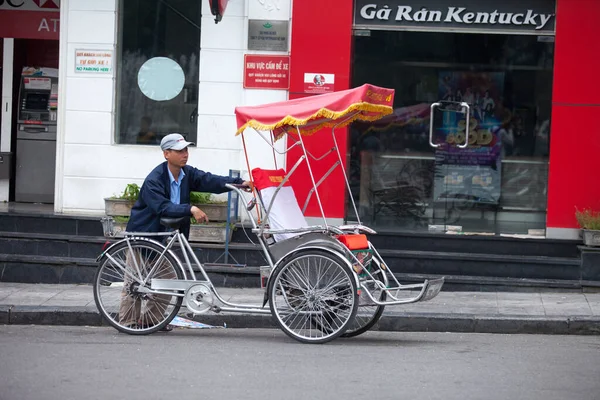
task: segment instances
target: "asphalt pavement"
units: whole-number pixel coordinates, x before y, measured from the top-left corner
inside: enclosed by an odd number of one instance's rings
[[[378,400],[417,399],[440,400],[500,400],[515,399],[538,400],[596,400],[600,391],[600,365],[597,361],[600,348],[600,336],[518,335],[448,333],[371,332],[354,338],[334,340],[324,345],[308,345],[297,342],[276,329],[182,329],[142,337],[121,334],[106,327],[39,326],[9,325],[0,327],[0,398],[4,400],[126,399],[130,400],[201,399],[317,400],[374,398]]]
[[[582,291],[558,290],[540,290],[521,292],[491,291],[481,292],[442,292],[435,298],[426,302],[387,307],[380,321],[373,329],[382,331],[449,332],[567,334],[600,335],[600,292],[586,293]],[[45,284],[32,284],[0,282],[0,324],[16,324],[100,326],[105,325],[95,305],[91,285]],[[230,328],[271,328],[277,326],[269,315],[255,315],[232,313],[190,315],[183,306],[179,315],[213,326],[226,326]],[[237,303],[262,304],[263,292],[261,288],[218,288],[219,294],[226,300]]]

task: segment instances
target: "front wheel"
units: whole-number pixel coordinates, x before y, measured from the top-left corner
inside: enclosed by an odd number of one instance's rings
[[[296,253],[283,261],[273,272],[269,281],[268,291],[271,311],[281,329],[289,336],[303,343],[325,343],[343,334],[354,318],[358,305],[357,287],[353,271],[336,255],[325,251],[308,249]]]
[[[134,239],[127,242],[123,242],[110,249],[101,261],[94,278],[94,299],[100,313],[113,327],[124,333],[138,335],[149,334],[165,328],[176,315],[182,303],[182,297],[172,295],[147,293],[152,279],[183,279],[183,274],[177,263],[169,253],[162,254],[164,249],[155,243],[142,239]]]

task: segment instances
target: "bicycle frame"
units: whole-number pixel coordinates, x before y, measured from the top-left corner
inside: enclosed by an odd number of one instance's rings
[[[171,236],[166,245],[153,240],[152,242],[163,247],[163,251],[153,267],[146,276],[152,276],[160,262],[166,254],[170,252],[177,261],[185,274],[187,279],[182,280],[170,279],[152,279],[150,283],[150,289],[140,284],[139,293],[158,294],[181,297],[185,297],[185,292],[191,287],[198,284],[205,284],[224,307],[212,306],[211,309],[216,312],[224,311],[235,312],[243,312],[261,314],[270,314],[270,310],[264,308],[260,305],[240,304],[229,302],[219,295],[219,294],[202,265],[193,251],[188,241],[185,237],[178,229],[172,232],[158,233],[129,233],[121,242],[131,243],[132,241],[141,239],[148,240],[147,236],[155,236],[160,237]],[[176,243],[178,243],[183,255],[185,262],[185,269],[181,264],[181,259],[171,251],[176,247]],[[192,261],[196,264],[204,280],[197,280],[192,265]],[[120,265],[120,266],[126,272],[128,267]],[[141,283],[145,284],[147,283],[144,279]],[[136,236],[136,234],[145,236],[144,237]],[[138,268],[137,261],[135,267]]]

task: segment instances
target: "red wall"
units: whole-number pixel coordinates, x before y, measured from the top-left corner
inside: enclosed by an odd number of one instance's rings
[[[600,178],[596,175],[600,162],[595,160],[600,158],[600,45],[596,39],[600,34],[600,26],[597,22],[600,12],[600,0],[557,0],[557,12],[549,180],[547,226],[551,228],[577,228],[574,216],[575,208],[593,207],[600,210]],[[293,2],[292,23],[291,71],[290,99],[304,97],[303,80],[305,72],[335,74],[335,91],[350,88],[353,2],[332,0],[303,0]],[[321,190],[327,217],[343,218],[345,193],[342,174],[339,169]],[[308,170],[304,167],[291,179],[299,201],[302,206],[311,187]],[[307,139],[308,147],[314,154],[323,154],[332,144],[330,132],[319,132],[314,136]],[[331,164],[332,156],[325,161],[313,166],[318,180]],[[346,151],[347,141],[346,130],[340,130],[337,137],[343,155]],[[301,155],[297,151],[288,153],[287,165],[289,169]],[[308,217],[320,215],[316,202],[312,201],[307,212]],[[315,8],[332,12],[315,12]]]
[[[547,226],[553,228],[577,228],[574,213],[576,208],[592,207],[600,211],[600,178],[597,174],[600,156],[600,45],[597,39],[600,34],[600,0],[557,0],[557,12],[552,115],[551,128]]]
[[[293,2],[290,78],[290,99],[310,96],[304,93],[304,73],[324,73],[335,74],[335,91],[350,89],[350,79],[353,7],[353,1],[325,0],[297,0]],[[319,192],[323,201],[326,216],[332,218],[344,218],[345,185],[340,167],[321,186]],[[326,152],[333,144],[331,129],[320,131],[304,140],[313,155],[318,156]],[[307,195],[312,186],[305,164],[290,178],[301,207],[303,206]],[[317,182],[338,158],[332,154],[325,159],[311,164]],[[342,156],[346,155],[347,141],[347,129],[340,129],[336,135]],[[321,216],[314,193],[306,213],[307,216]],[[299,150],[294,149],[287,155],[287,165],[290,169],[301,155]]]

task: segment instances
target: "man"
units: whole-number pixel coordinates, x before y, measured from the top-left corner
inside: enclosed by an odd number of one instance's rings
[[[197,222],[208,222],[207,216],[200,208],[190,205],[190,191],[220,193],[227,191],[226,184],[242,184],[250,188],[252,184],[241,179],[215,175],[187,165],[188,157],[188,146],[194,143],[186,141],[182,135],[175,133],[165,136],[161,141],[160,146],[166,161],[154,168],[146,178],[140,190],[139,197],[132,209],[127,227],[127,232],[161,232],[167,229],[159,223],[162,217],[186,217],[179,230],[189,238],[190,222],[190,217],[194,217]],[[120,323],[129,326],[136,326],[140,324],[141,318],[141,301],[131,296],[124,289],[122,293],[119,314]],[[155,301],[149,301],[145,308],[144,314],[162,313],[165,309],[164,302],[160,295],[154,295]],[[163,274],[164,279],[175,278],[175,276],[167,276]],[[127,264],[133,261],[128,258]],[[129,286],[126,281],[125,287]]]
[[[193,142],[187,142],[182,135],[174,133],[166,136],[162,139],[160,145],[166,161],[154,168],[146,178],[140,190],[139,198],[133,206],[127,228],[127,232],[161,232],[167,229],[160,224],[161,217],[179,217],[192,216],[199,222],[209,222],[206,215],[199,207],[189,205],[191,191],[217,193],[227,192],[226,184],[241,184],[251,188],[251,183],[240,178],[233,178],[211,174],[187,165],[188,157],[188,147]],[[188,218],[179,229],[185,236],[189,237],[190,222]]]

